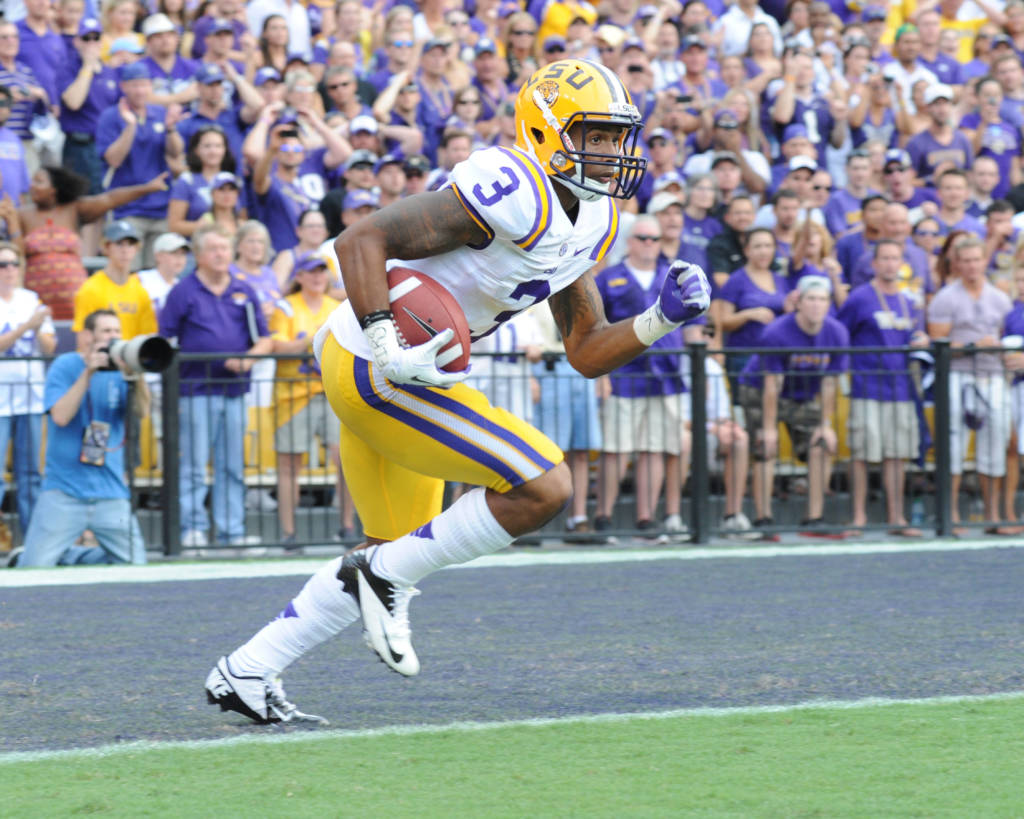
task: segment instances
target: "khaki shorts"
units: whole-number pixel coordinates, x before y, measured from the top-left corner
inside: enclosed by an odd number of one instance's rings
[[[785,424],[792,443],[794,456],[801,461],[806,461],[809,453],[811,439],[814,431],[822,423],[822,412],[819,400],[800,402],[780,397],[778,401],[777,417],[779,422]],[[763,424],[763,416],[762,391],[751,386],[740,384],[739,389],[740,404],[743,408],[746,427],[753,449],[755,460],[763,460],[756,446]]]
[[[324,446],[338,445],[340,434],[340,422],[331,409],[323,393],[311,397],[310,402],[278,428],[275,433],[275,452],[287,454],[298,454],[311,453],[314,449],[314,437],[318,438]]]
[[[887,401],[851,398],[849,420],[849,445],[852,459],[874,463],[890,459],[910,460],[917,457],[919,446],[918,420],[914,401]]]
[[[601,413],[602,431],[605,452],[614,453],[647,452],[677,455],[681,454],[681,402],[690,400],[687,393],[632,398],[631,397],[611,396],[604,402]]]

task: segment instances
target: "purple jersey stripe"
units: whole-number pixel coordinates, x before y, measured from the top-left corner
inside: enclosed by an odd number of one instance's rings
[[[481,250],[485,248],[493,241],[495,234],[493,230],[482,216],[462,193],[454,183],[448,183],[458,199],[472,219],[486,232],[488,238],[480,245],[468,245],[475,250]]]
[[[519,486],[526,482],[526,478],[518,474],[508,465],[484,450],[467,442],[463,438],[439,425],[420,417],[381,398],[373,388],[369,370],[369,362],[363,359],[354,358],[354,377],[359,395],[369,406],[447,446],[451,449],[492,470],[514,487]]]
[[[614,234],[617,230],[617,211],[614,203],[611,197],[607,198],[609,209],[608,228],[599,241],[595,244],[594,248],[589,257],[593,261],[599,261],[610,246]]]
[[[544,471],[552,469],[555,464],[538,453],[532,446],[509,430],[503,428],[476,412],[462,404],[427,388],[400,384],[399,388],[418,398],[454,414],[490,433],[509,444]]]
[[[544,177],[520,158],[515,151],[503,147],[499,149],[510,157],[519,167],[530,184],[534,197],[536,208],[536,217],[530,231],[519,239],[514,240],[515,244],[527,251],[532,250],[550,227],[552,212],[548,196]],[[545,189],[541,190],[543,184]]]

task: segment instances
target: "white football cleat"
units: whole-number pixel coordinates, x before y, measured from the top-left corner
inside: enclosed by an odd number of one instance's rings
[[[303,713],[287,700],[279,677],[239,676],[231,671],[226,657],[221,657],[206,679],[205,688],[209,704],[218,704],[222,711],[231,710],[246,716],[260,724],[296,721],[313,722],[324,725],[330,724],[323,717]]]
[[[336,576],[344,583],[345,590],[358,602],[364,627],[364,640],[388,667],[405,676],[413,676],[419,673],[420,664],[411,643],[411,633],[408,617],[408,609],[411,598],[419,594],[419,590],[411,586],[398,586],[372,572],[369,565],[372,549],[360,549],[346,555]]]

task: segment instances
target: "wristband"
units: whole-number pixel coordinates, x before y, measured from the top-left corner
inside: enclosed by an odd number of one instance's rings
[[[648,348],[656,341],[681,326],[681,323],[670,322],[664,315],[660,303],[656,303],[645,311],[634,317],[633,329],[639,341]]]
[[[377,310],[368,313],[359,319],[360,326],[364,330],[368,329],[373,324],[382,320],[389,320],[393,319],[393,314],[391,310]]]
[[[370,347],[373,362],[377,368],[384,370],[392,359],[399,354],[402,348],[395,325],[389,312],[388,316],[379,318],[364,328],[364,334]],[[382,313],[388,311],[377,311]]]

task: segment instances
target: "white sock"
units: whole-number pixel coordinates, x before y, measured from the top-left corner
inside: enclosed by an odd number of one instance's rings
[[[466,493],[449,508],[417,530],[392,542],[383,544],[375,549],[370,564],[373,572],[397,584],[413,585],[423,577],[445,566],[467,562],[477,557],[495,552],[510,545],[513,539],[496,520],[485,500],[485,488],[479,487]]]
[[[278,674],[302,655],[339,632],[360,617],[359,607],[351,595],[345,592],[343,584],[336,576],[343,558],[338,557],[321,568],[307,582],[301,591],[282,612],[228,658],[232,670],[239,674]]]

